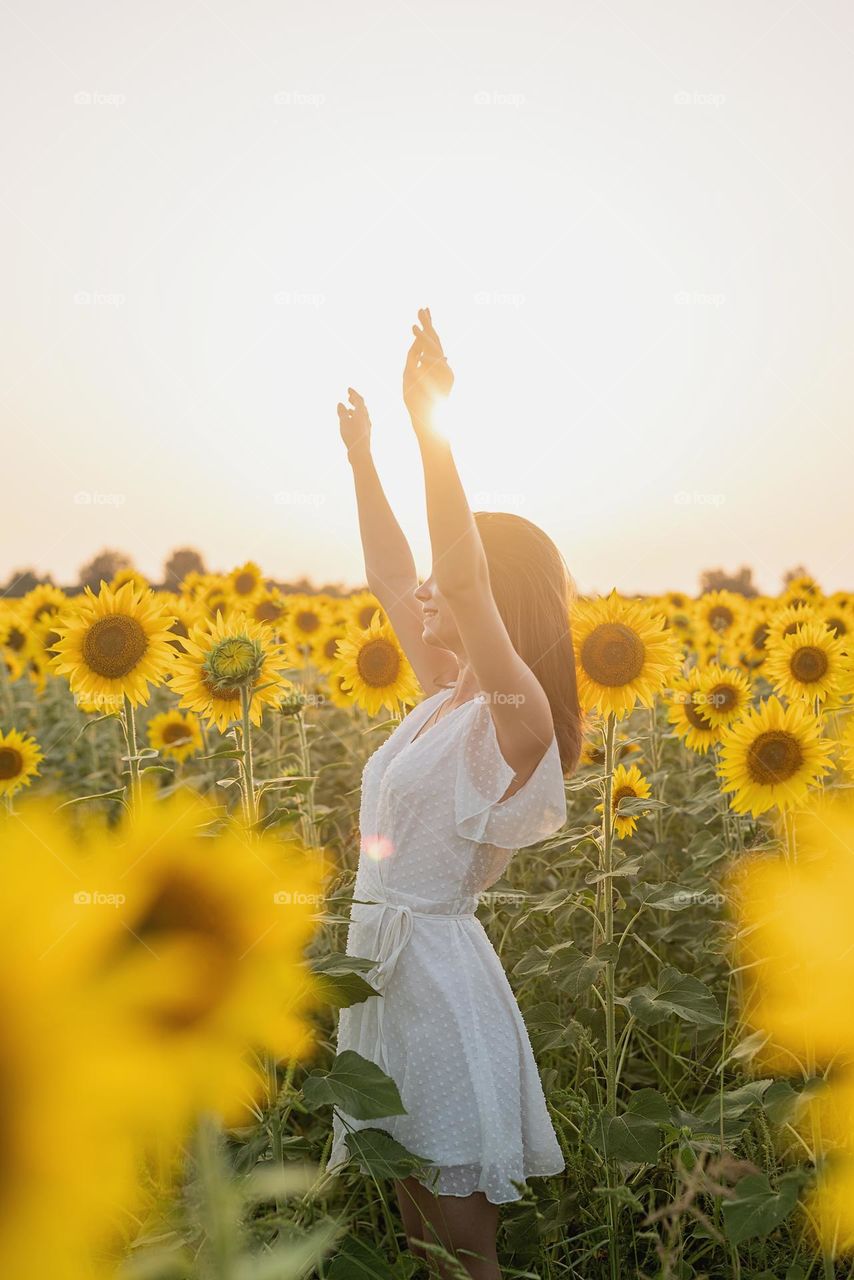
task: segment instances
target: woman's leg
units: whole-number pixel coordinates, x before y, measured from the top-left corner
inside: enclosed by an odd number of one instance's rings
[[[501,1275],[498,1263],[496,1248],[499,1207],[489,1201],[483,1193],[479,1192],[466,1197],[436,1196],[414,1178],[406,1178],[399,1186],[398,1195],[409,1242],[420,1239],[439,1244],[460,1263],[472,1280],[500,1280]],[[451,1272],[439,1262],[439,1275],[450,1280]],[[423,1257],[425,1252],[410,1244],[414,1252]]]

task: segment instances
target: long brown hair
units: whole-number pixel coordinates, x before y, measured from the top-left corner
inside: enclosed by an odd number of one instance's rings
[[[562,766],[565,774],[572,774],[578,765],[584,733],[584,719],[579,704],[569,610],[576,593],[574,582],[558,547],[538,526],[518,515],[502,512],[475,512],[474,517],[485,552],[493,596],[514,647],[542,684],[551,708]]]

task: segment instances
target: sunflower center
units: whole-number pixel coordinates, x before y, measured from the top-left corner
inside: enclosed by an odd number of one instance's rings
[[[636,792],[629,786],[622,786],[615,791],[613,798],[613,807],[618,809],[621,800],[629,798],[636,798]]]
[[[708,719],[698,708],[695,699],[699,696],[703,696],[692,692],[685,702],[685,715],[690,724],[696,729],[706,732],[711,731],[714,727]]]
[[[156,951],[158,939],[168,940],[185,937],[195,943],[207,961],[203,980],[189,980],[162,1003],[151,1009],[152,1020],[164,1031],[179,1032],[195,1026],[214,1010],[230,982],[235,960],[240,953],[237,937],[233,935],[225,905],[202,893],[198,884],[179,873],[174,873],[158,889],[141,919],[134,924],[134,936]]]
[[[223,696],[219,689],[232,689],[254,685],[257,681],[264,663],[264,650],[258,642],[245,635],[239,635],[226,638],[215,643],[207,655],[203,665],[210,684],[218,696]]]
[[[765,648],[767,639],[769,632],[769,627],[767,623],[763,623],[756,627],[752,634],[751,642],[753,647],[758,650],[762,650]]]
[[[190,731],[185,724],[175,721],[164,726],[162,733],[162,738],[165,743],[172,744],[190,740]]]
[[[737,705],[738,697],[736,690],[733,686],[725,684],[716,684],[708,693],[709,702],[715,711],[723,713],[730,711]]]
[[[805,646],[796,650],[791,659],[790,668],[793,676],[802,683],[813,683],[820,680],[827,672],[829,664],[826,653],[820,648],[813,646]]]
[[[16,652],[20,651],[24,648],[26,641],[25,635],[18,627],[14,626],[9,631],[6,643],[9,648]]]
[[[582,643],[580,653],[582,665],[590,679],[603,686],[618,687],[626,685],[639,676],[643,668],[646,649],[636,632],[623,623],[604,623],[597,626]]]
[[[364,606],[359,610],[357,615],[359,626],[365,630],[370,626],[374,613],[376,612],[377,606],[373,604],[369,604]]]
[[[724,631],[730,627],[735,619],[732,610],[724,605],[718,604],[710,609],[708,616],[708,622],[713,629],[719,632]]]
[[[379,638],[368,642],[360,649],[357,660],[357,668],[362,679],[366,685],[378,688],[384,688],[394,683],[398,676],[400,668],[400,657],[396,648],[385,639]]]
[[[297,612],[295,619],[296,624],[300,631],[307,634],[313,632],[318,628],[320,620],[318,615],[314,612],[309,610],[302,610]]]
[[[255,607],[255,617],[259,622],[271,623],[277,621],[282,615],[283,611],[282,606],[273,601],[262,601]]]
[[[126,676],[134,669],[146,652],[148,642],[145,632],[137,620],[122,614],[113,614],[96,620],[86,633],[82,648],[83,658],[90,669],[98,676],[115,679]]]
[[[339,636],[331,636],[325,643],[323,647],[324,656],[328,659],[335,659],[337,656],[337,648],[339,640]]]
[[[847,626],[843,618],[835,615],[825,619],[825,623],[829,630],[838,638],[847,634]]]
[[[252,593],[256,585],[256,579],[251,573],[239,573],[234,581],[234,589],[236,594],[241,595],[248,595]]]
[[[23,758],[20,752],[11,746],[2,746],[0,750],[0,780],[9,780],[17,777],[21,773],[23,765]]]
[[[771,730],[760,734],[750,746],[747,755],[747,765],[752,781],[761,785],[770,786],[784,782],[794,775],[803,763],[803,753],[799,742],[792,734],[781,730]]]

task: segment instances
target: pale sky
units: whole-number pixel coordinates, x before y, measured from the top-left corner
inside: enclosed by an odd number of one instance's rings
[[[4,430],[0,578],[30,565],[64,583],[103,545],[121,548],[154,578],[175,545],[197,545],[213,569],[255,559],[271,576],[360,583],[363,573],[350,475],[334,407],[353,384],[371,408],[378,465],[424,574],[431,566],[417,455],[400,399],[400,371],[417,306],[429,305],[456,373],[451,436],[473,507],[515,510],[541,524],[560,546],[582,590],[695,590],[702,567],[753,565],[761,589],[776,592],[784,569],[803,562],[829,590],[852,587],[852,318],[854,314],[854,7],[843,0],[672,0],[432,1],[134,0],[126,3],[11,0],[0,8],[2,63],[2,395]]]

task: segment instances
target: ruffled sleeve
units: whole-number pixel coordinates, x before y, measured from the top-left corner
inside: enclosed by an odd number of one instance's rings
[[[508,849],[518,849],[538,842],[555,833],[565,824],[567,816],[565,788],[557,741],[554,737],[532,774],[520,788],[505,800],[500,799],[514,778],[514,772],[501,753],[493,720],[485,699],[477,697],[477,703],[466,723],[459,746],[454,799],[455,830],[464,838]]]

